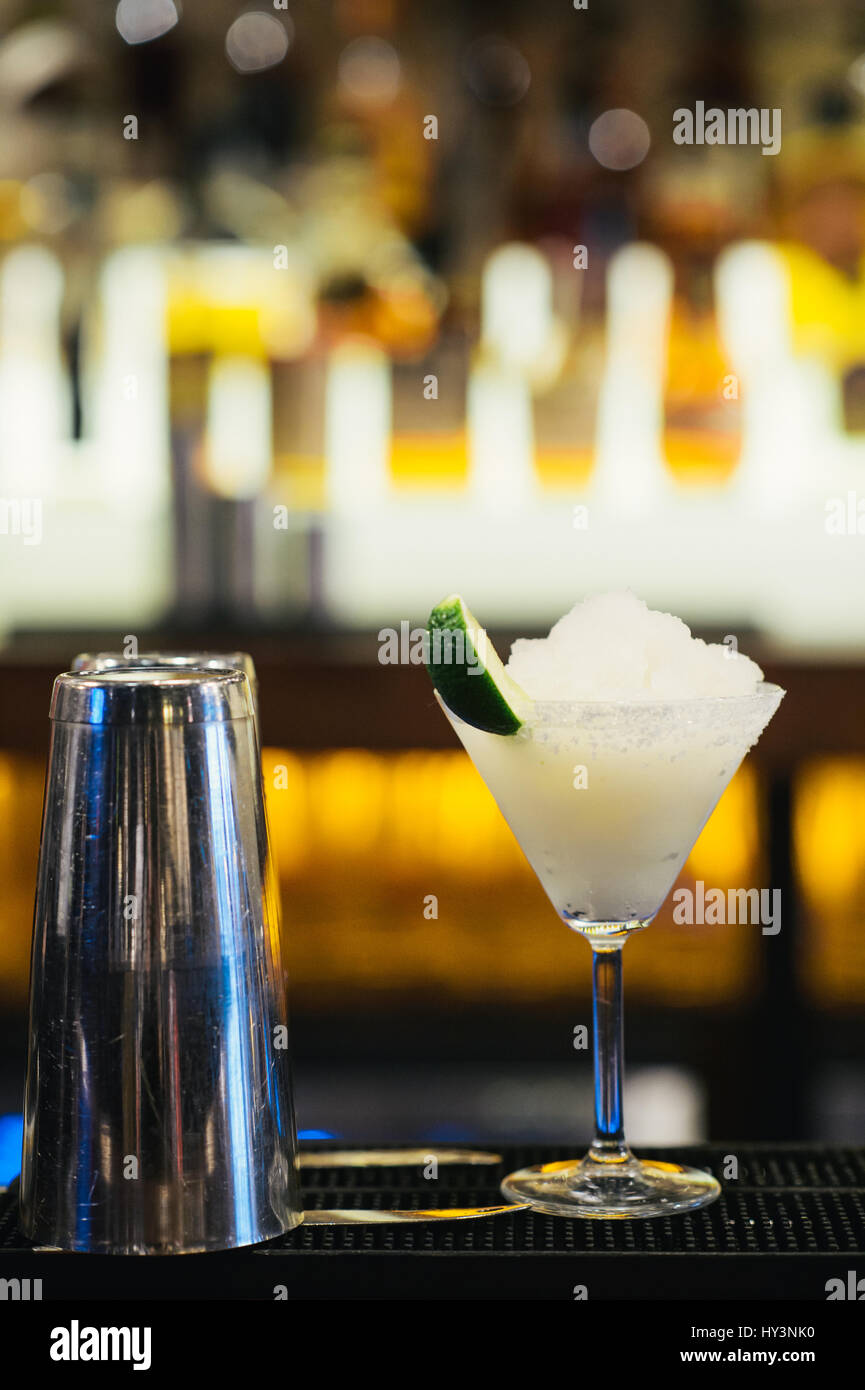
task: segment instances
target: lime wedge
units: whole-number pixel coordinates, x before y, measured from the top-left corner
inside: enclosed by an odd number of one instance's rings
[[[487,636],[459,595],[451,595],[433,609],[429,619],[427,665],[434,687],[453,714],[474,727],[493,734],[508,735],[515,733],[525,721],[530,703],[529,697],[509,676]]]

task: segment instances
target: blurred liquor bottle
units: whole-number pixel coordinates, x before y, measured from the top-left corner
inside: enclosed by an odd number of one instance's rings
[[[303,388],[288,392],[286,402],[277,411],[274,396],[303,367],[299,360],[314,332],[314,313],[301,269],[280,262],[279,248],[191,244],[174,258],[169,279],[168,336],[170,364],[176,591],[174,620],[183,625],[249,622],[276,606],[278,616],[297,615],[309,601],[309,570],[303,526],[295,523],[296,496],[284,493],[278,464],[284,465],[291,407],[306,396]]]
[[[811,125],[785,139],[775,172],[781,250],[789,280],[791,327],[794,350],[799,356],[814,359],[831,372],[835,383],[838,423],[847,435],[865,433],[865,138],[865,124],[854,119],[847,101],[831,101],[825,93]]]
[[[653,237],[671,259],[673,276],[664,377],[662,448],[668,466],[681,483],[718,483],[732,475],[742,450],[742,406],[740,381],[722,338],[715,284],[716,260],[725,246],[753,230],[743,222],[743,206],[756,210],[757,200],[743,196],[740,171],[724,151],[714,151],[687,166],[661,170],[651,191],[651,220]]]
[[[394,362],[392,376],[392,431],[390,453],[391,482],[399,490],[457,490],[465,487],[468,476],[466,429],[466,394],[469,369],[469,344],[463,331],[448,331],[420,357]]]
[[[676,283],[670,314],[664,397],[663,454],[671,470],[680,481],[719,482],[731,474],[737,465],[742,446],[741,395],[739,381],[721,343],[713,300],[706,300],[708,269],[691,267],[686,275],[677,266]]]
[[[583,487],[589,479],[594,461],[605,354],[605,276],[595,271],[596,254],[594,246],[575,245],[563,238],[546,238],[540,246],[549,263],[551,275],[553,329],[546,364],[542,363],[535,389],[534,420],[537,471],[542,486],[549,489]],[[567,336],[557,340],[555,325],[567,325]],[[589,304],[586,292],[591,281],[594,285],[594,297]]]

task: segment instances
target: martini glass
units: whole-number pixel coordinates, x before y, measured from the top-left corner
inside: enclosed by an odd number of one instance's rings
[[[672,700],[636,699],[534,703],[530,717],[514,735],[491,734],[467,724],[437,699],[496,801],[560,918],[590,943],[593,955],[593,1022],[595,1135],[585,1158],[525,1168],[505,1178],[501,1188],[506,1197],[550,1214],[586,1217],[651,1217],[695,1209],[716,1200],[721,1187],[709,1173],[677,1164],[636,1159],[626,1143],[622,1115],[623,1046],[622,949],[627,939],[650,924],[679,874],[692,847],[749,748],[756,743],[784,696],[781,688],[762,682],[753,694]]]

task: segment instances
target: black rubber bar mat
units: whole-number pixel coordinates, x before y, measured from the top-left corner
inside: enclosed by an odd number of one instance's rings
[[[0,1197],[0,1282],[5,1297],[56,1299],[484,1299],[782,1299],[825,1300],[837,1279],[849,1290],[865,1277],[865,1148],[732,1144],[639,1151],[709,1169],[722,1181],[719,1201],[691,1215],[643,1220],[585,1220],[550,1217],[522,1211],[477,1220],[396,1225],[304,1226],[266,1245],[220,1254],[171,1257],[91,1256],[33,1249],[17,1230],[14,1187]],[[303,1167],[302,1180],[305,1208],[415,1209],[488,1206],[501,1202],[498,1185],[504,1174],[524,1165],[573,1157],[573,1150],[548,1146],[498,1148],[503,1162],[493,1166],[441,1165],[434,1179],[424,1167]],[[305,1145],[319,1152],[328,1145]]]

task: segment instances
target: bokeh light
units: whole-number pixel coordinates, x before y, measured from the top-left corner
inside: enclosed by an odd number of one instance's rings
[[[32,99],[53,84],[68,80],[81,73],[93,60],[93,50],[89,40],[81,29],[69,23],[40,18],[20,25],[2,39],[0,46],[0,89],[4,109],[9,110]]]
[[[281,21],[272,15],[256,11],[241,15],[230,27],[226,36],[226,53],[233,67],[240,73],[253,73],[268,69],[282,61],[288,51],[293,34],[293,25],[287,14],[283,13]]]
[[[493,36],[488,36],[478,40],[470,46],[464,57],[463,68],[466,81],[473,94],[485,104],[496,107],[508,107],[514,105],[524,97],[531,83],[531,72],[526,58],[515,46],[503,39]]]
[[[860,95],[865,94],[865,54],[860,54],[849,67],[847,73],[848,82],[858,91]]]
[[[634,112],[626,108],[613,108],[603,113],[592,123],[589,133],[589,147],[593,156],[603,167],[615,171],[623,171],[633,168],[645,159],[651,143],[649,129],[644,120]]]
[[[46,171],[33,177],[24,184],[21,191],[21,210],[25,223],[36,232],[48,235],[54,235],[63,231],[74,221],[78,210],[78,201],[71,182],[58,173]]]
[[[397,52],[388,41],[372,36],[364,36],[349,43],[340,55],[338,66],[339,82],[346,92],[362,104],[372,107],[388,105],[396,97],[401,81],[401,66]]]
[[[179,20],[178,6],[172,0],[119,0],[116,10],[115,20],[117,29],[122,38],[131,46],[151,41],[160,37],[175,27]]]
[[[23,1125],[23,1115],[15,1114],[0,1115],[0,1187],[10,1184],[20,1173],[24,1123]]]

